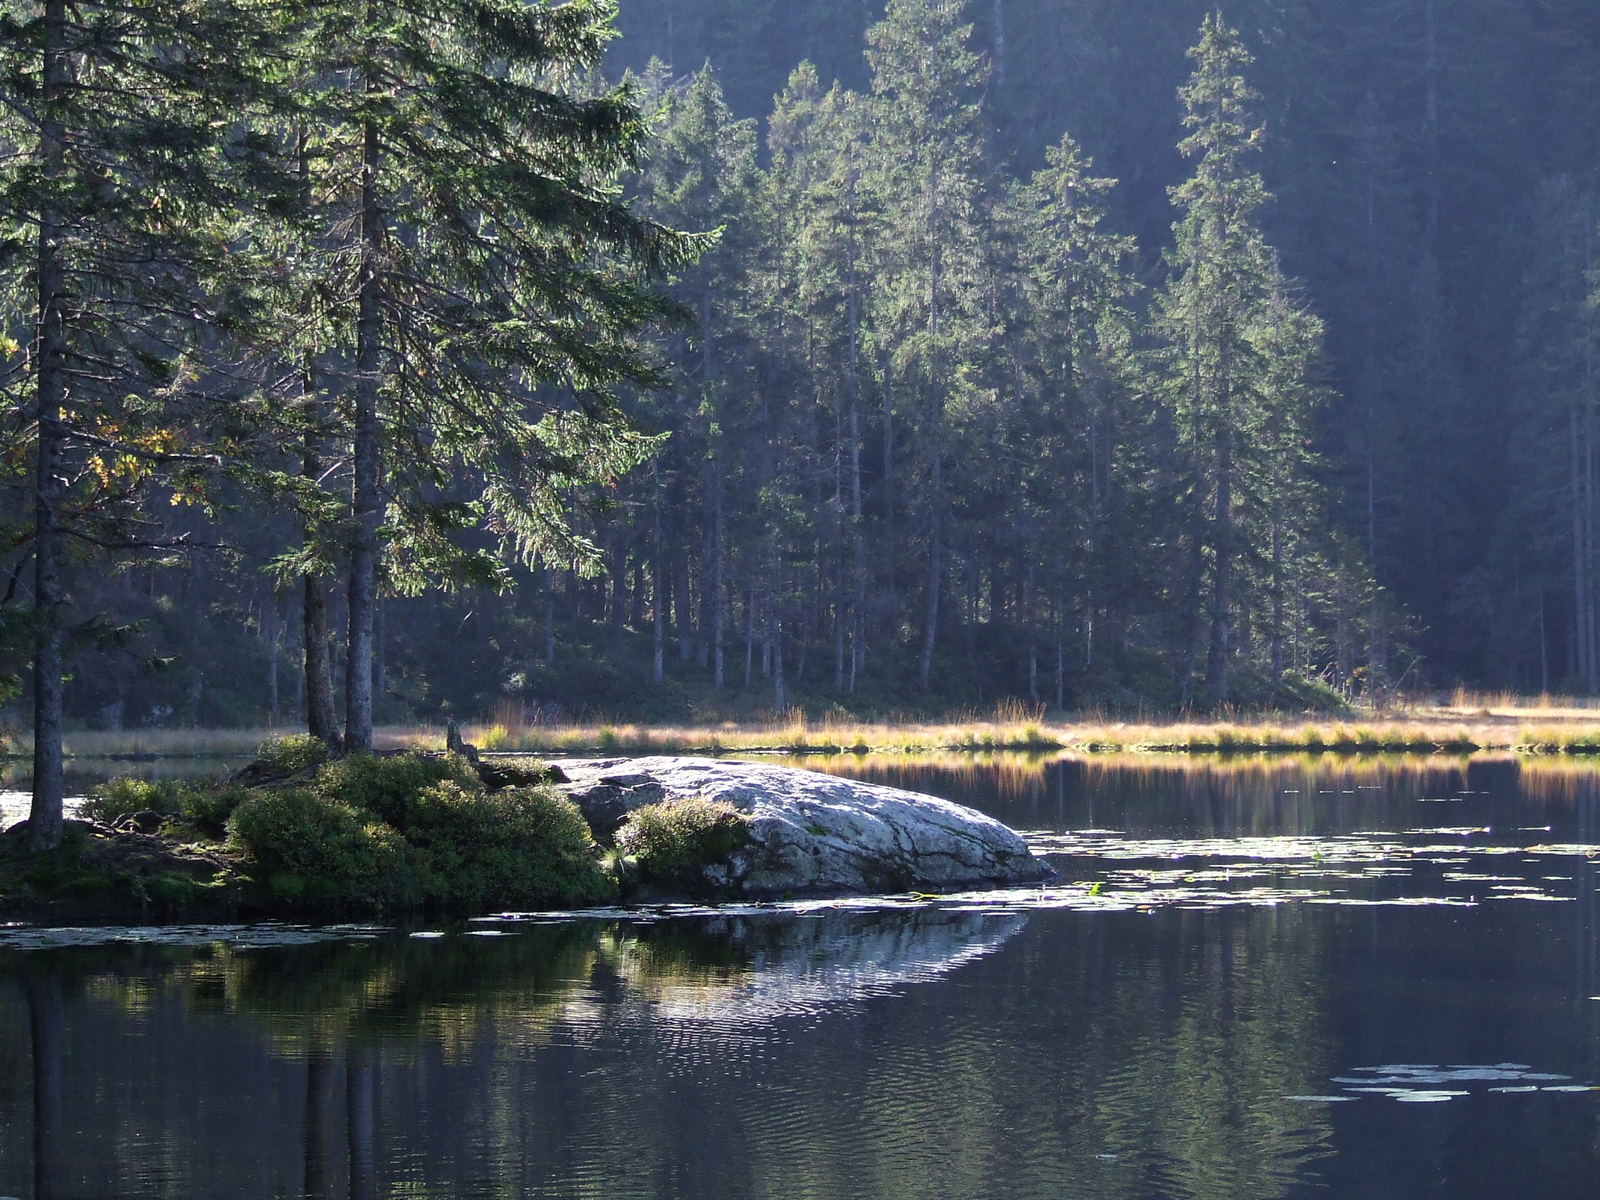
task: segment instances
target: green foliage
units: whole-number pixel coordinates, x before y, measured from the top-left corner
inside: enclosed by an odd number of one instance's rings
[[[262,878],[278,895],[354,907],[377,907],[412,897],[411,872],[405,842],[397,831],[353,805],[305,788],[259,790],[236,807],[227,824],[230,843],[252,857]]]
[[[123,816],[144,811],[151,811],[163,814],[174,814],[180,811],[183,790],[180,785],[167,781],[150,781],[127,777],[120,777],[93,786],[87,792],[80,811],[86,818],[110,825]]]
[[[225,835],[228,821],[238,807],[257,793],[253,788],[226,784],[207,785],[200,784],[184,787],[178,798],[178,812],[198,829],[209,836],[219,838]]]
[[[549,786],[514,787],[487,794],[450,779],[425,788],[411,801],[407,838],[416,851],[422,893],[430,902],[466,909],[564,907],[598,903],[613,897],[612,886],[600,868],[588,827],[577,807]]]
[[[325,763],[329,756],[329,747],[320,739],[309,734],[294,734],[270,739],[262,743],[257,751],[257,761],[266,769],[276,775],[290,775]]]
[[[350,755],[325,765],[317,774],[312,786],[316,793],[331,802],[345,804],[368,813],[402,831],[409,829],[411,804],[424,789],[449,781],[468,789],[480,788],[477,776],[465,760],[456,755],[434,756],[409,753],[395,756]]]
[[[698,798],[687,798],[643,806],[633,811],[619,828],[615,838],[617,850],[628,858],[642,881],[669,889],[684,889],[695,895],[709,889],[705,869],[725,862],[749,842],[749,818],[729,804]]]

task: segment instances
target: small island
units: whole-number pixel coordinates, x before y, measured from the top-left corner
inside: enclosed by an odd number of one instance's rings
[[[783,766],[687,757],[543,761],[517,756],[481,757],[468,745],[455,751],[331,757],[315,739],[296,737],[268,743],[257,760],[221,783],[178,784],[119,779],[92,789],[58,849],[29,852],[24,822],[0,836],[0,916],[50,920],[362,916],[566,909],[628,901],[753,900],[992,887],[1042,882],[1053,874],[1013,830],[975,810],[927,795]]]

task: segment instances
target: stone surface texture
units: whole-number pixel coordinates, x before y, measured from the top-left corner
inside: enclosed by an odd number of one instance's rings
[[[659,756],[629,759],[590,760],[562,759],[553,763],[570,781],[562,786],[584,812],[599,838],[606,841],[630,811],[647,804],[697,797],[728,803],[749,817],[751,845],[709,870],[707,882],[731,895],[760,899],[786,895],[864,894],[1034,883],[1054,877],[1049,867],[1031,854],[1022,837],[1001,823],[973,809],[932,796],[792,767],[718,759]]]

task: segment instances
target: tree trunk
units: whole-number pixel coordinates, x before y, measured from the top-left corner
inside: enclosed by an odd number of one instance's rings
[[[1208,697],[1213,705],[1220,705],[1226,701],[1229,691],[1229,666],[1231,654],[1231,619],[1232,575],[1234,548],[1232,502],[1232,435],[1232,417],[1225,363],[1222,401],[1216,433],[1217,471],[1214,523],[1216,529],[1210,603],[1206,680]]]
[[[280,670],[280,655],[283,633],[283,621],[279,610],[280,598],[277,588],[270,588],[262,604],[263,637],[268,658],[267,671],[268,715],[270,728],[276,731],[281,717]]]
[[[36,364],[35,581],[34,713],[33,788],[27,838],[27,848],[37,851],[57,847],[63,837],[63,800],[64,596],[61,579],[62,536],[60,519],[65,487],[61,460],[66,440],[62,420],[66,391],[65,279],[60,244],[66,232],[63,217],[52,205],[41,213],[37,250],[38,283]],[[67,82],[68,61],[64,45],[66,22],[65,0],[48,0],[44,9],[43,99],[47,115],[42,128],[43,177],[48,187],[57,185],[64,175],[64,130],[55,112]]]
[[[711,579],[710,583],[712,670],[714,687],[721,690],[725,685],[725,613],[726,607],[724,558],[725,518],[721,466],[719,459],[713,461],[713,500],[711,550]]]
[[[783,643],[783,623],[780,616],[774,616],[770,641],[771,666],[775,714],[780,721],[787,711],[787,703],[784,664]]]
[[[321,577],[309,573],[303,580],[302,613],[303,637],[303,657],[307,705],[307,730],[312,735],[332,747],[341,741],[336,715],[331,674],[330,635],[326,593]]]
[[[668,591],[665,581],[662,548],[661,513],[661,494],[659,465],[653,465],[652,547],[652,681],[658,685],[664,681],[664,652]]]
[[[943,488],[942,463],[942,404],[936,399],[931,406],[930,422],[932,447],[930,453],[930,526],[928,556],[928,578],[924,629],[918,676],[921,687],[925,689],[930,685],[933,658],[937,637],[942,584]]]
[[[346,723],[344,743],[345,752],[370,752],[372,745],[373,697],[373,646],[381,500],[379,489],[380,436],[378,406],[382,329],[380,260],[384,223],[377,192],[379,145],[376,126],[369,121],[363,124],[362,177],[360,220],[361,263],[358,296],[352,499],[354,526],[351,545],[346,680]],[[369,96],[379,91],[378,81],[370,75],[364,83]]]

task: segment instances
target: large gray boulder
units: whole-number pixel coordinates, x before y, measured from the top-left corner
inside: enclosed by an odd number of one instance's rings
[[[598,837],[606,841],[629,812],[642,805],[695,797],[727,803],[748,816],[751,842],[727,861],[709,869],[707,883],[726,894],[751,898],[796,895],[883,893],[1036,883],[1054,876],[1050,868],[1032,855],[1023,839],[1008,827],[976,810],[928,795],[791,767],[717,759],[656,756],[632,759],[554,761],[569,782],[561,785],[585,813]]]

